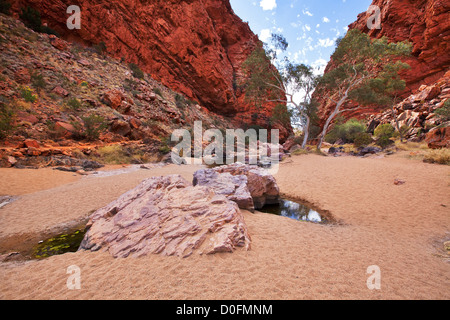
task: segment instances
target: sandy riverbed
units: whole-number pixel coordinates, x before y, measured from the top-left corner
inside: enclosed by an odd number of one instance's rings
[[[282,193],[303,199],[322,209],[330,211],[340,223],[335,225],[319,225],[261,213],[243,212],[252,238],[252,250],[206,256],[194,255],[186,259],[153,255],[140,258],[114,259],[107,252],[76,252],[48,258],[40,261],[12,262],[0,262],[0,299],[450,299],[450,265],[440,249],[445,240],[449,240],[450,204],[450,171],[448,166],[427,164],[397,156],[385,158],[324,157],[315,155],[295,156],[281,164],[276,178]],[[0,248],[6,248],[23,240],[24,245],[53,230],[72,225],[86,218],[89,212],[105,205],[136,185],[146,177],[178,173],[191,181],[193,172],[199,167],[171,165],[151,170],[140,170],[109,177],[82,177],[49,169],[29,170],[0,169],[1,182],[0,195],[20,195],[19,199],[0,209]],[[81,290],[69,290],[66,285],[67,267],[77,265],[81,271]],[[369,290],[366,283],[368,277],[367,268],[375,264],[381,269],[381,290]],[[404,185],[394,185],[394,179],[406,180]]]

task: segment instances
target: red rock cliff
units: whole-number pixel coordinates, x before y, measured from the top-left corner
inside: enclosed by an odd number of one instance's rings
[[[66,39],[83,43],[87,45],[97,44],[103,41],[106,45],[108,54],[137,64],[154,78],[169,87],[184,94],[190,98],[196,100],[213,112],[248,121],[254,112],[244,101],[244,93],[238,90],[237,84],[242,75],[241,66],[258,42],[258,38],[250,29],[233,11],[228,0],[123,0],[111,1],[99,0],[94,2],[86,0],[17,0],[12,7],[17,13],[20,7],[28,5],[40,11],[43,21],[58,32]],[[66,23],[68,16],[66,10],[69,5],[78,5],[81,9],[81,30],[68,30]],[[273,106],[269,106],[260,111],[259,123],[270,117]]]
[[[403,60],[411,66],[410,70],[402,74],[407,86],[405,91],[401,93],[401,98],[405,98],[410,95],[417,92],[419,87],[424,84],[430,85],[438,81],[450,67],[450,2],[446,0],[374,0],[371,4],[379,6],[381,13],[381,29],[368,30],[367,21],[370,15],[365,12],[360,14],[355,22],[349,25],[350,29],[358,29],[368,34],[373,38],[380,38],[385,36],[391,41],[397,42],[407,40],[413,43],[412,57]],[[331,107],[326,101],[321,101],[321,108],[319,112],[321,119],[325,119]],[[379,111],[374,107],[363,109],[347,116],[352,116],[365,113],[375,113]],[[332,68],[332,62],[326,68]]]
[[[375,29],[369,30],[367,26],[367,17],[366,13],[361,13],[358,17],[357,21],[349,25],[350,30],[356,28],[368,33],[373,38],[380,38],[385,35],[390,41],[397,42],[407,40],[413,43],[412,57],[404,61],[411,65],[411,70],[405,73],[404,78],[407,83],[407,89],[403,94],[404,97],[411,94],[424,84],[430,85],[443,76],[450,66],[450,2],[445,0],[374,0],[372,4],[380,7],[381,11],[381,29]]]

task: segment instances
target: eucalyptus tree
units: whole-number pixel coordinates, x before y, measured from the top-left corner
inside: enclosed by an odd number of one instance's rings
[[[286,40],[282,35],[272,34],[271,45],[264,45],[260,44],[252,53],[244,63],[245,79],[243,85],[246,90],[246,96],[248,100],[254,103],[257,107],[269,102],[276,102],[286,104],[292,106],[294,110],[292,118],[297,119],[303,124],[304,132],[304,137],[301,148],[305,148],[309,135],[311,120],[317,106],[312,99],[312,94],[317,84],[318,77],[314,73],[312,67],[302,64],[294,63],[285,58],[280,60],[278,56],[281,52],[286,51],[288,44]],[[303,96],[299,101],[297,100],[298,96]]]
[[[347,111],[355,110],[365,105],[392,105],[394,93],[403,88],[404,82],[400,78],[398,72],[408,66],[404,63],[398,61],[400,57],[410,55],[412,45],[407,42],[389,43],[386,37],[379,39],[372,39],[366,34],[356,29],[352,29],[337,43],[337,47],[331,58],[333,67],[320,78],[317,94],[324,97],[333,105],[320,134],[317,148],[320,149],[331,122],[337,115]],[[345,107],[349,101],[358,102],[356,106]]]

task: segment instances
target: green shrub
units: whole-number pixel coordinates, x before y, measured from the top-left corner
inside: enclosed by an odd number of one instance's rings
[[[43,26],[42,24],[40,12],[35,9],[29,6],[25,7],[27,8],[22,8],[20,15],[19,13],[19,18],[23,21],[26,26],[36,32],[45,33],[54,35],[58,37],[60,36],[59,33],[47,26]]]
[[[10,3],[4,0],[0,0],[0,13],[7,14],[5,15],[10,15],[10,11],[11,5]]]
[[[14,112],[11,108],[4,103],[0,102],[0,139],[3,139],[7,137],[9,133],[13,130],[14,126],[13,125],[13,121],[15,113]]]
[[[357,133],[354,139],[354,143],[355,147],[363,147],[367,146],[373,142],[373,141],[372,137],[370,133],[363,132],[363,133]]]
[[[186,107],[187,103],[185,97],[177,93],[175,96],[175,102],[176,106],[180,109],[184,109]]]
[[[102,116],[94,115],[90,115],[85,117],[81,117],[82,123],[78,121],[72,121],[71,123],[76,132],[72,134],[76,140],[81,140],[85,139],[91,141],[98,140],[101,133],[107,128],[107,124],[105,120]]]
[[[51,28],[47,26],[41,26],[40,31],[42,33],[44,33],[57,36],[58,37],[60,37],[60,34],[58,32]]]
[[[37,32],[41,32],[41,29],[42,25],[40,13],[35,9],[29,6],[25,7],[27,8],[22,8],[21,12],[19,15],[20,18],[24,23],[27,27]]]
[[[21,95],[23,99],[27,102],[29,102],[34,103],[37,99],[37,95],[33,93],[33,91],[30,87],[26,86],[22,88],[21,89]]]
[[[278,122],[287,127],[291,124],[291,117],[293,116],[292,112],[288,109],[286,105],[281,104],[277,104],[274,109],[273,108],[271,119],[270,117],[271,122]],[[256,113],[252,115],[252,121],[255,123],[258,117],[258,113]]]
[[[395,142],[390,139],[395,136],[395,130],[393,126],[389,124],[382,124],[384,125],[380,125],[375,129],[374,134],[376,138],[376,144],[381,147],[384,148]]]
[[[70,98],[67,103],[67,107],[68,106],[70,110],[76,111],[80,109],[82,106],[81,102],[76,98]]]
[[[450,99],[447,99],[443,106],[435,111],[435,112],[439,117],[442,121],[447,122],[445,121],[450,121]]]
[[[37,72],[33,72],[31,76],[31,82],[33,87],[38,91],[42,90],[43,88],[44,90],[47,85],[47,84],[42,75],[36,71]]]
[[[93,45],[93,49],[100,55],[102,55],[106,52],[107,48],[106,43],[103,41],[101,41],[101,42],[95,45]]]
[[[361,143],[363,138],[360,136],[367,131],[365,124],[355,119],[349,119],[346,123],[342,124],[336,124],[333,128],[325,137],[326,142],[334,144],[336,141],[341,140],[345,143],[353,143],[358,136]]]
[[[139,79],[143,79],[144,77],[144,72],[135,64],[130,62],[129,67],[131,70],[134,77]]]
[[[158,95],[163,98],[163,96],[162,92],[160,88],[156,88],[156,87],[152,89],[154,93]]]
[[[84,136],[85,134],[86,139],[91,141],[98,140],[101,133],[102,132],[107,128],[107,125],[105,120],[102,116],[94,115],[90,115],[86,117],[81,117],[84,123],[85,131]]]

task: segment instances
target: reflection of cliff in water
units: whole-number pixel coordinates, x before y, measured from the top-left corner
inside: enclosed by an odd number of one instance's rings
[[[285,199],[280,199],[280,203],[273,205],[266,205],[259,211],[267,213],[274,214],[282,216],[301,221],[306,221],[318,223],[328,223],[330,222],[327,218],[311,208],[306,205],[296,202]]]

